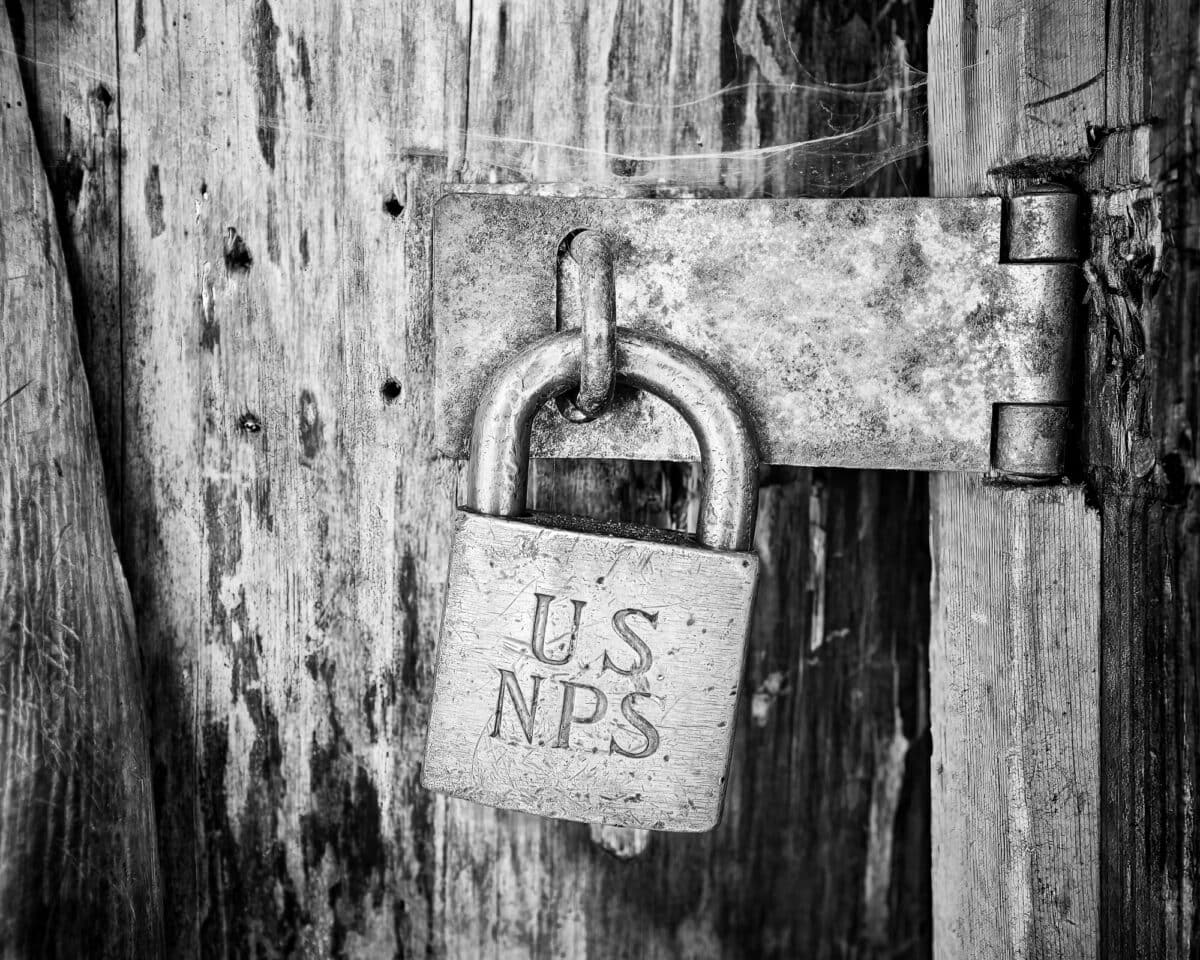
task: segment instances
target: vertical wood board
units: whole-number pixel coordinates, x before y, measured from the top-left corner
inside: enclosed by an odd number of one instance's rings
[[[130,600],[110,531],[99,453],[51,195],[36,144],[7,15],[0,15],[0,332],[0,955],[7,957],[76,957],[130,958],[159,955],[162,935],[161,894],[149,776],[146,719]]]
[[[1091,313],[1086,368],[1085,464],[1102,511],[1102,840],[1101,872],[1103,956],[1189,957],[1195,955],[1200,904],[1200,835],[1195,804],[1200,726],[1200,470],[1195,441],[1200,421],[1200,346],[1197,341],[1198,272],[1196,258],[1199,190],[1195,179],[1197,30],[1200,16],[1195,4],[1179,1],[1155,4],[1125,0],[1110,5],[1108,112],[1102,154],[1087,180],[1093,192],[1092,251],[1087,278]]]
[[[1078,487],[1064,490],[982,489],[974,479],[939,474],[932,503],[931,534],[935,568],[931,667],[935,952],[943,957],[1091,957],[1097,949],[1098,913],[1099,520]]]
[[[1099,523],[1081,488],[1009,489],[962,477],[937,474],[930,484],[934,562],[932,662],[934,957],[1093,957],[1099,948]],[[930,143],[934,193],[948,196],[1009,190],[1018,177],[1063,175],[1090,160],[1089,126],[1103,122],[1105,105],[1104,48],[1106,4],[1047,1],[1028,4],[994,0],[981,4],[939,3],[930,28]]]

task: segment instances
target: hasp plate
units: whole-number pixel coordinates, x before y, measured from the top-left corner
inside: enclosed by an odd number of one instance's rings
[[[753,423],[764,462],[832,466],[978,471],[990,469],[994,406],[1005,403],[1063,403],[1069,400],[1070,356],[1078,268],[1070,263],[1002,263],[1001,199],[735,200],[645,200],[452,193],[436,205],[433,241],[433,301],[437,443],[443,455],[466,457],[474,407],[488,375],[516,350],[563,325],[571,325],[572,296],[560,288],[560,244],[577,229],[601,230],[615,242],[617,323],[674,339],[718,369],[736,389]],[[683,419],[655,398],[620,394],[614,408],[592,424],[572,425],[549,406],[534,424],[533,454],[539,456],[694,460],[699,454]]]

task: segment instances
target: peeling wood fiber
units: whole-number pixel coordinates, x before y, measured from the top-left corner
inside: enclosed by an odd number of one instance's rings
[[[1102,611],[1101,876],[1103,956],[1191,957],[1200,949],[1200,833],[1196,809],[1200,732],[1200,495],[1196,438],[1200,433],[1200,343],[1197,339],[1200,269],[1195,254],[1200,211],[1196,151],[1200,10],[1187,0],[1156,3],[1124,0],[1110,4],[1108,95],[1110,125],[1121,129],[1106,141],[1104,162],[1092,177],[1092,251],[1088,273],[1090,325],[1086,366],[1085,467],[1102,515]]]

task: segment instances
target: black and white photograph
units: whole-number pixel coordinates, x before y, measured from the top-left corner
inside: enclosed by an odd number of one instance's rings
[[[0,10],[0,960],[1199,960],[1200,925],[1200,0],[6,0]]]

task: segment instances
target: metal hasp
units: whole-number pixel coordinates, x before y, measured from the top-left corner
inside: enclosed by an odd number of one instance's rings
[[[466,192],[446,194],[437,204],[434,221],[432,318],[435,334],[435,440],[443,455],[466,458],[474,409],[489,375],[507,359],[556,329],[578,326],[579,298],[594,287],[567,251],[581,230],[605,236],[612,257],[619,342],[622,327],[672,340],[710,364],[733,388],[748,413],[764,463],[1000,473],[1035,478],[1060,474],[1070,392],[1073,329],[1077,299],[1077,197],[1046,191],[1012,199],[713,200],[589,198]],[[666,403],[619,386],[613,404],[591,423],[571,423],[549,402],[533,424],[532,456],[697,460],[699,453],[688,425]]]

